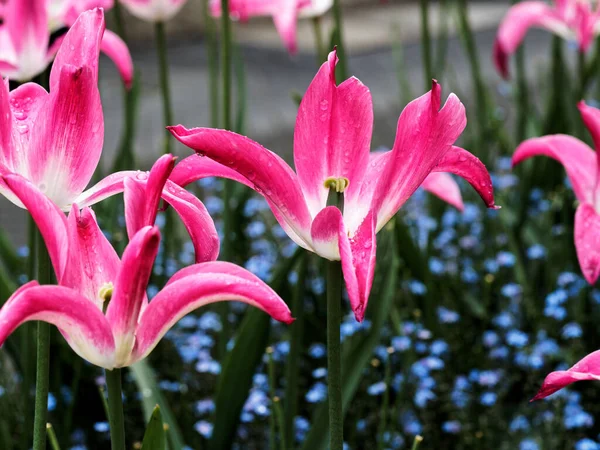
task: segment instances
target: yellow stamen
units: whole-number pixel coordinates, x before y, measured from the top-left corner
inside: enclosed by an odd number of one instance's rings
[[[350,183],[349,179],[345,177],[328,177],[324,183],[324,187],[328,189],[334,189],[338,193],[343,193],[348,187]]]
[[[106,304],[111,300],[114,289],[113,283],[111,282],[107,282],[109,283],[104,283],[100,288],[98,294],[99,298]]]

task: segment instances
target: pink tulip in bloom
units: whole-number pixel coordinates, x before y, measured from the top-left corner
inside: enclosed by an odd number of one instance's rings
[[[125,367],[146,357],[170,328],[181,318],[201,306],[220,301],[238,300],[262,309],[276,319],[288,323],[293,321],[289,309],[280,297],[261,280],[246,270],[231,263],[214,261],[216,253],[210,249],[218,248],[214,226],[209,216],[195,223],[195,247],[207,249],[202,263],[191,265],[174,274],[161,291],[149,302],[145,294],[159,246],[160,234],[154,223],[161,193],[173,166],[173,158],[166,155],[156,163],[147,180],[142,181],[133,177],[124,179],[127,229],[131,239],[120,259],[100,229],[91,209],[73,206],[68,218],[32,184],[18,175],[5,176],[4,181],[32,214],[44,238],[56,273],[59,286],[39,285],[34,280],[17,290],[0,311],[0,346],[18,326],[27,321],[40,320],[56,325],[73,350],[84,359],[106,369]],[[172,190],[183,190],[175,185]]]
[[[497,68],[503,77],[508,78],[508,57],[515,52],[523,40],[528,30],[533,27],[541,27],[568,40],[576,40],[581,51],[586,52],[592,43],[594,36],[600,33],[600,3],[594,8],[591,0],[555,0],[553,7],[542,1],[524,1],[512,6],[500,25],[494,47],[494,60]]]
[[[395,143],[391,151],[369,153],[373,122],[372,100],[368,88],[355,78],[350,78],[337,86],[335,80],[336,54],[333,50],[310,85],[300,105],[294,133],[294,157],[296,173],[277,155],[248,138],[228,131],[204,128],[187,129],[180,125],[169,128],[173,135],[200,155],[186,158],[175,168],[171,179],[181,185],[208,176],[219,176],[233,179],[245,184],[265,197],[280,225],[297,244],[329,260],[340,260],[352,309],[358,322],[363,320],[374,275],[376,242],[375,235],[396,213],[405,202],[432,172],[450,172],[465,178],[478,192],[488,207],[495,208],[490,176],[482,163],[467,151],[453,145],[466,126],[465,108],[453,93],[441,109],[441,87],[434,80],[432,90],[409,104],[400,115]],[[331,189],[343,195],[343,212],[335,206],[326,206]]]
[[[298,16],[311,17],[320,15],[326,12],[333,4],[332,0],[229,0],[229,12],[231,17],[243,21],[247,21],[250,17],[263,16],[272,16],[276,28],[281,38],[289,52],[293,54],[297,51],[296,33],[297,21]],[[217,16],[221,15],[221,0],[210,0],[210,10],[212,15]]]
[[[123,5],[127,8],[130,13],[142,20],[155,23],[160,22],[166,22],[175,16],[180,10],[186,2],[188,0],[120,0]]]
[[[543,155],[548,156],[556,160],[564,166],[577,199],[580,203],[576,210],[574,228],[574,240],[580,266],[584,276],[589,284],[594,284],[600,274],[600,211],[599,159],[600,141],[600,110],[588,106],[582,101],[578,106],[584,122],[592,137],[596,148],[596,152],[582,141],[567,135],[553,135],[526,140],[518,146],[513,156],[513,166],[533,156]]]
[[[0,75],[23,82],[29,81],[44,71],[54,57],[60,46],[63,39],[59,37],[49,46],[51,33],[62,27],[69,27],[73,25],[80,13],[96,6],[112,6],[112,1],[102,0],[52,0],[52,2],[35,0],[9,0],[4,8],[0,13],[3,22],[0,26]],[[114,61],[127,87],[131,85],[133,74],[133,64],[127,46],[116,34],[106,30],[101,45],[101,50]],[[71,41],[71,45],[78,45]]]
[[[68,32],[58,52],[50,74],[50,94],[36,83],[27,83],[10,92],[6,82],[0,82],[0,175],[14,173],[19,174],[31,181],[63,211],[69,211],[74,202],[81,207],[90,205],[123,190],[123,179],[133,172],[114,173],[83,193],[100,160],[104,136],[104,122],[98,86],[98,65],[99,51],[104,30],[104,15],[102,9],[94,9],[83,13]],[[19,206],[23,206],[19,199],[0,180],[0,193]],[[139,177],[148,176],[140,172]]]

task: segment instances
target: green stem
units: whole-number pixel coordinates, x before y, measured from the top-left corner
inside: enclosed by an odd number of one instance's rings
[[[522,45],[516,53],[517,89],[517,129],[516,140],[518,144],[525,140],[527,132],[527,125],[529,109],[528,104],[528,90],[526,74],[525,57],[525,50]]]
[[[432,62],[431,39],[429,25],[429,0],[420,0],[421,35],[422,51],[425,82],[424,88],[427,92],[430,88],[433,76],[432,71]]]
[[[417,435],[416,437],[415,435],[414,441],[412,446],[412,450],[417,450],[420,444],[423,440],[423,437],[419,435]]]
[[[585,95],[586,87],[587,83],[586,74],[586,59],[585,52],[581,48],[578,52],[578,74],[579,84],[578,95],[576,99],[577,102],[584,99]]]
[[[210,123],[212,128],[217,128],[219,124],[219,106],[218,59],[218,43],[216,37],[215,25],[212,17],[209,12],[209,0],[202,0],[202,11],[205,27],[206,45],[209,73],[209,90],[210,112]]]
[[[315,47],[317,63],[318,68],[325,60],[322,27],[321,16],[316,16],[312,18],[313,29],[315,40]]]
[[[334,43],[337,47],[337,55],[339,58],[339,62],[337,66],[337,82],[345,81],[348,77],[346,56],[345,51],[345,47],[343,43],[343,25],[341,5],[341,0],[333,0],[333,11],[335,28],[334,29]]]
[[[286,448],[293,448],[294,424],[294,419],[297,413],[298,397],[299,362],[300,362],[304,329],[304,305],[306,268],[307,264],[305,252],[300,257],[297,274],[298,278],[292,302],[292,313],[296,319],[294,323],[289,327],[291,336],[290,341],[290,350],[287,362],[286,370],[285,411],[285,436],[287,437]]]
[[[120,0],[114,0],[113,7],[113,15],[115,22],[116,32],[127,45],[127,37],[123,21],[122,11],[120,3]]]
[[[172,109],[171,104],[169,78],[169,71],[167,55],[167,50],[165,30],[163,22],[157,22],[155,25],[155,30],[159,68],[159,77],[163,106],[163,117],[165,126],[173,125]],[[166,154],[171,153],[171,144],[170,133],[165,129],[164,144],[164,153]]]
[[[221,16],[221,34],[221,54],[222,86],[222,104],[223,108],[222,125],[224,129],[229,130],[231,129],[231,91],[232,87],[231,64],[231,24],[229,14],[225,13],[225,12],[229,11],[229,0],[221,0],[221,10],[224,12]]]
[[[49,422],[46,426],[47,428],[47,432],[50,443],[52,450],[60,450],[60,446],[57,439],[56,435],[52,426]]]
[[[342,281],[341,263],[338,261],[327,261],[327,343],[328,377],[329,421],[330,433],[329,450],[342,450],[343,446],[343,417],[341,383],[341,354],[340,335],[341,313]]]
[[[121,369],[115,368],[114,370],[105,370],[105,377],[108,395],[108,403],[109,419],[111,439],[111,446],[112,450],[125,450],[125,436],[121,378]]]
[[[47,406],[48,405],[50,352],[50,325],[45,322],[38,322],[37,329],[36,383],[35,396],[33,447],[34,450],[45,450],[46,444]],[[38,234],[36,237],[36,242],[38,262],[38,275],[37,279],[40,284],[50,284],[52,281],[52,268],[50,259],[42,237]]]
[[[268,359],[268,369],[269,389],[269,393],[271,400],[274,405],[275,391],[275,370],[273,362],[273,357],[272,355],[273,351],[273,347],[268,347],[266,351]],[[274,411],[273,410],[269,417],[269,449],[276,449],[276,424]]]
[[[437,76],[441,78],[445,71],[447,51],[448,49],[448,17],[450,12],[449,9],[448,0],[440,0],[439,5],[439,11],[440,31],[437,40],[437,51],[435,69]],[[427,90],[430,87],[426,86]],[[437,80],[441,81],[443,80],[439,79]]]

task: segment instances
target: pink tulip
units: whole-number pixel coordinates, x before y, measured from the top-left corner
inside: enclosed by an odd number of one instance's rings
[[[553,7],[542,1],[524,1],[511,7],[500,25],[494,48],[494,60],[497,68],[503,77],[508,78],[508,56],[515,52],[523,40],[528,30],[533,27],[539,27],[544,28],[557,35],[570,40],[576,40],[581,51],[587,51],[592,43],[594,36],[600,32],[600,5],[594,10],[590,0],[555,0]]]
[[[100,160],[104,136],[104,122],[98,86],[98,65],[99,51],[104,30],[104,15],[100,8],[83,13],[68,32],[58,52],[50,74],[50,94],[36,83],[27,83],[10,92],[6,82],[0,82],[0,175],[17,173],[31,181],[56,204],[64,211],[69,211],[73,203],[83,206],[88,206],[123,190],[123,179],[136,173],[131,171],[112,174],[87,191],[83,192],[90,180]],[[4,183],[0,180],[0,193],[19,206],[24,206]],[[146,173],[138,172],[137,176],[144,177]]]
[[[32,0],[10,0],[0,14],[4,22],[0,27],[0,75],[20,81],[28,81],[43,72],[53,59],[63,40],[61,36],[49,47],[50,36],[53,31],[65,26],[69,27],[73,25],[80,13],[96,6],[112,6],[112,0],[87,0],[83,2],[76,0],[53,0],[50,4],[46,1]],[[130,87],[133,75],[133,64],[127,46],[117,35],[107,30],[104,35],[101,46],[102,51],[113,60],[123,79],[126,86]]]
[[[392,151],[369,153],[374,114],[370,92],[357,78],[351,78],[337,86],[335,80],[336,54],[334,50],[323,65],[306,92],[299,108],[294,137],[294,157],[296,173],[279,156],[247,138],[228,131],[204,128],[188,129],[180,125],[169,129],[176,138],[203,156],[188,157],[175,168],[171,179],[181,185],[206,176],[219,176],[233,179],[245,184],[265,197],[280,225],[297,244],[329,260],[340,260],[352,308],[358,321],[363,321],[374,273],[376,240],[375,233],[381,229],[432,172],[450,172],[465,178],[479,193],[488,207],[495,207],[490,176],[482,163],[467,151],[453,145],[466,126],[465,108],[453,93],[441,110],[441,87],[434,80],[432,90],[409,104],[400,115],[395,142]],[[343,194],[344,212],[334,206],[326,206],[332,183]]]
[[[577,381],[592,380],[600,380],[600,351],[595,351],[582,359],[569,369],[565,371],[556,371],[551,373],[546,377],[540,390],[531,401],[542,399]]]
[[[310,0],[229,0],[229,12],[231,17],[244,21],[248,20],[250,17],[263,16],[272,16],[276,28],[281,38],[289,52],[293,54],[297,51],[296,32],[297,18],[304,8],[306,15],[316,15],[317,12],[325,11],[331,6],[332,2],[325,1],[312,3]],[[221,15],[221,0],[210,0],[210,10],[212,15],[217,16]]]
[[[289,309],[280,297],[262,281],[244,269],[230,263],[213,261],[217,255],[212,249],[219,245],[214,226],[208,214],[203,217],[190,213],[186,217],[194,220],[196,249],[204,249],[204,262],[187,267],[174,274],[161,291],[148,303],[146,290],[159,245],[160,235],[157,227],[153,226],[161,194],[169,188],[163,188],[173,166],[173,159],[166,155],[156,163],[147,180],[125,177],[126,222],[131,239],[120,259],[99,228],[91,209],[73,206],[68,218],[45,196],[28,181],[17,175],[4,176],[4,181],[31,213],[44,237],[60,286],[40,286],[34,281],[16,291],[0,311],[0,346],[18,326],[27,321],[40,320],[56,325],[76,353],[93,364],[109,369],[128,366],[146,357],[170,328],[181,318],[201,306],[220,301],[238,300],[260,308],[276,319],[288,323],[292,321]],[[195,205],[189,203],[188,210],[192,211]],[[183,190],[174,185],[171,190]]]
[[[513,156],[513,166],[533,156],[543,155],[551,157],[563,165],[571,182],[576,197],[580,203],[575,214],[574,235],[575,246],[581,269],[588,283],[594,284],[600,274],[600,216],[597,211],[600,205],[599,173],[598,152],[600,148],[600,110],[588,106],[582,101],[578,106],[584,122],[592,137],[596,148],[596,152],[583,142],[573,137],[566,135],[552,135],[539,138],[532,138],[520,144]]]
[[[464,210],[464,205],[458,184],[448,173],[438,172],[431,172],[420,185],[423,189],[438,197],[442,200],[453,206],[461,212]]]
[[[130,13],[142,20],[155,23],[160,22],[166,22],[175,16],[180,10],[186,2],[188,0],[120,0],[123,5],[127,8]]]

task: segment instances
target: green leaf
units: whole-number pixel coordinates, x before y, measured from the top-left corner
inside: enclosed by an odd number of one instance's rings
[[[389,313],[396,290],[396,282],[399,265],[399,260],[395,251],[397,246],[387,244],[392,253],[391,258],[386,264],[380,264],[380,268],[386,266],[388,268],[384,282],[374,283],[373,286],[382,286],[376,292],[372,292],[369,304],[369,317],[372,321],[371,329],[360,339],[350,339],[344,343],[342,351],[342,406],[345,414],[348,410],[362,378],[362,372],[371,359],[375,347],[379,342],[381,330],[388,317]],[[319,406],[313,417],[312,426],[302,447],[303,450],[326,450],[329,432],[328,417],[328,405],[327,401]],[[388,239],[393,240],[392,233],[388,233]]]
[[[177,450],[181,450],[185,445],[183,437],[172,412],[157,383],[152,369],[147,362],[147,360],[143,360],[129,367],[136,383],[139,391],[142,395],[142,404],[145,416],[149,418],[152,417],[156,405],[160,405],[164,421],[167,425],[169,430],[168,437],[172,449]]]
[[[216,450],[225,450],[230,448],[237,433],[237,428],[241,411],[249,393],[256,368],[260,363],[267,344],[270,332],[270,317],[260,310],[253,308],[247,312],[236,337],[233,349],[226,355],[223,365],[215,400],[215,424],[209,445],[209,449]],[[279,292],[297,259],[303,250],[299,248],[292,257],[278,267],[278,271],[273,276],[273,281],[269,284],[273,289]]]
[[[8,271],[13,274],[17,274],[22,272],[23,268],[23,261],[18,255],[10,239],[7,234],[4,230],[0,229],[0,263],[3,263]]]
[[[159,405],[157,404],[154,409],[145,432],[142,444],[142,450],[166,450],[166,433]]]

